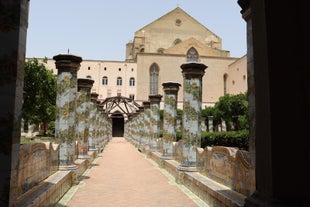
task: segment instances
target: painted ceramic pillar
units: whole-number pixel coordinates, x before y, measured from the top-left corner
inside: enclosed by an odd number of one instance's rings
[[[151,113],[150,120],[151,136],[150,149],[153,151],[157,150],[158,146],[157,141],[159,134],[159,126],[160,116],[159,112],[160,106],[160,102],[162,97],[163,96],[158,94],[156,95],[151,95],[149,96],[150,104],[150,111]]]
[[[100,147],[99,145],[100,135],[100,129],[101,125],[100,121],[101,117],[101,109],[100,102],[101,101],[97,100],[96,105],[97,110],[96,115],[95,126],[96,124],[95,129],[95,137],[94,141],[96,150],[98,151]]]
[[[94,82],[94,80],[85,78],[79,78],[78,81],[77,105],[76,114],[76,119],[77,129],[76,129],[78,141],[78,157],[80,158],[87,157],[88,155],[88,149],[89,127],[89,120],[90,108],[91,94],[90,92]]]
[[[196,167],[196,148],[201,146],[201,130],[200,126],[202,101],[202,78],[205,72],[207,66],[201,63],[197,62],[188,62],[181,65],[182,72],[183,76],[183,112],[182,121],[183,125],[182,130],[182,139],[183,145],[181,166],[188,167]]]
[[[143,102],[144,112],[144,130],[142,142],[142,146],[145,147],[149,146],[150,136],[150,103],[149,101],[145,101]]]
[[[97,138],[98,142],[97,147],[99,151],[103,146],[104,138],[104,132],[105,128],[104,123],[104,111],[105,111],[100,103],[98,106],[98,140]]]
[[[76,139],[75,135],[76,125],[75,121],[76,115],[76,105],[77,83],[77,72],[80,67],[80,63],[82,62],[82,58],[77,56],[66,54],[61,54],[53,57],[55,61],[56,67],[58,70],[57,87],[56,110],[55,133],[55,137],[59,142],[60,146],[59,153],[59,163],[61,169],[67,169],[74,166],[75,148],[75,143]]]
[[[208,128],[209,130],[207,131],[212,132],[214,131],[213,118],[215,117],[211,116],[208,116]]]
[[[163,125],[163,150],[162,155],[165,156],[172,156],[173,154],[173,142],[176,141],[176,131],[177,109],[177,105],[179,86],[180,88],[181,84],[173,82],[167,82],[162,84],[164,92],[164,104]]]
[[[90,114],[89,112],[89,135],[88,144],[89,150],[95,151],[93,150],[97,149],[95,148],[96,130],[96,122],[97,104],[97,99],[99,94],[95,93],[91,93]]]
[[[144,133],[144,106],[140,106],[138,107],[139,109],[139,113],[138,118],[139,116],[138,128],[138,132],[139,148],[142,144],[142,141]]]

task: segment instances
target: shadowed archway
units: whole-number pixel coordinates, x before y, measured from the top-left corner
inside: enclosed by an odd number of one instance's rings
[[[142,107],[132,99],[127,97],[119,96],[115,96],[113,97],[109,97],[102,101],[100,104],[107,116],[109,118],[112,120],[112,136],[115,137],[122,137],[124,134],[124,122],[130,117],[138,113],[139,113],[139,107]]]
[[[118,111],[117,111],[111,115],[112,123],[112,137],[123,137],[124,135],[124,117],[122,113]]]

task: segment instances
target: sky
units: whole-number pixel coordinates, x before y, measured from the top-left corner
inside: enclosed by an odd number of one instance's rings
[[[26,57],[31,58],[35,57],[40,58],[46,57],[51,58],[56,55],[68,53],[79,56],[86,60],[100,60],[125,61],[125,45],[134,38],[134,33],[138,30],[174,9],[178,6],[203,25],[221,38],[222,38],[222,49],[230,51],[231,57],[241,57],[246,54],[246,22],[242,18],[241,9],[236,0],[127,0],[86,0],[30,0],[27,35],[26,50]]]

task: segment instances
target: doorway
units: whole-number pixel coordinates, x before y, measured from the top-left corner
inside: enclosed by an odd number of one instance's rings
[[[122,114],[120,113],[115,113],[111,116],[112,120],[112,137],[123,137],[124,135],[124,118]]]

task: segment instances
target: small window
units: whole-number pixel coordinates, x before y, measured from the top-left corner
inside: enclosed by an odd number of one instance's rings
[[[134,100],[134,96],[136,96],[134,94],[130,94],[129,97],[130,99]]]
[[[164,53],[164,48],[158,48],[157,51],[157,53],[162,54]]]
[[[178,38],[174,40],[173,45],[176,45],[182,42],[181,39]]]
[[[105,66],[104,68],[105,72],[107,69]]]
[[[86,78],[90,79],[93,78],[89,75],[87,75]]]
[[[107,76],[103,76],[102,81],[102,85],[108,85],[108,77]]]
[[[117,77],[117,86],[121,86],[122,84],[122,78],[121,77]]]
[[[121,68],[117,69],[120,71],[121,71]]]
[[[129,81],[129,85],[131,86],[135,86],[135,78],[131,77]]]
[[[88,70],[90,70],[90,67],[88,67]]]

